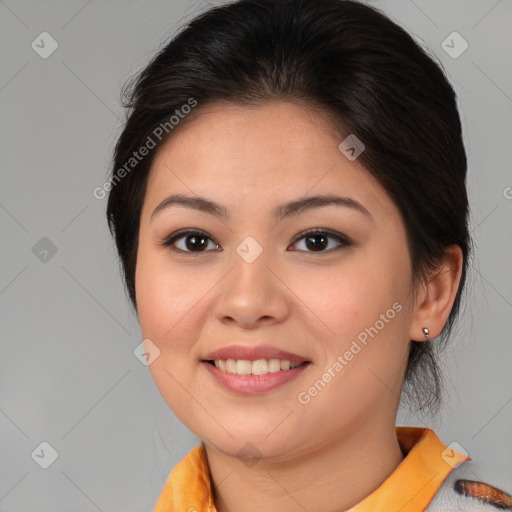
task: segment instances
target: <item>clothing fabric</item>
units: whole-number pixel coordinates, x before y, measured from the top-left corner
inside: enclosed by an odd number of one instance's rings
[[[397,439],[406,456],[392,474],[372,493],[347,512],[498,512],[498,510],[512,510],[512,496],[489,484],[472,479],[471,458],[442,443],[434,431],[428,428],[396,426]],[[154,508],[154,512],[217,512],[213,501],[212,486],[206,453],[202,444],[190,451],[186,457],[177,464],[171,472]]]

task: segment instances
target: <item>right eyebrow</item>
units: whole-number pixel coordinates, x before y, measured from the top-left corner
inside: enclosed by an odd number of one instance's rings
[[[179,194],[175,194],[164,199],[154,210],[151,215],[151,220],[159,212],[170,207],[175,205],[197,210],[206,213],[214,215],[217,217],[222,218],[229,219],[230,217],[228,210],[224,207],[208,199],[197,197],[187,196]]]

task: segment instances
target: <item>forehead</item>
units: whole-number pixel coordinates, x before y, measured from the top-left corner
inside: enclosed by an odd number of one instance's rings
[[[213,197],[228,208],[238,209],[241,205],[256,206],[279,204],[286,200],[305,195],[337,193],[349,196],[362,203],[375,215],[397,214],[394,204],[376,180],[357,160],[351,161],[338,149],[343,138],[325,115],[302,104],[287,102],[269,102],[256,106],[214,105],[198,110],[191,119],[186,120],[158,150],[150,170],[145,205],[153,208],[169,194],[180,193]]]

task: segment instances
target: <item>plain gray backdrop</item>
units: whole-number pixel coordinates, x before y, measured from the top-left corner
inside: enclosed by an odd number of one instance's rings
[[[0,143],[1,165],[0,212],[1,234],[0,301],[1,356],[0,361],[0,512],[99,511],[151,511],[173,466],[200,441],[179,423],[162,399],[147,369],[133,353],[141,341],[140,328],[128,305],[105,218],[106,199],[96,200],[92,191],[106,182],[113,146],[124,119],[118,96],[124,81],[144,66],[180,25],[213,3],[184,0],[86,0],[60,1],[0,0]],[[448,390],[445,407],[436,420],[400,414],[397,424],[432,427],[444,443],[458,442],[475,461],[475,476],[505,489],[512,490],[512,270],[512,148],[512,1],[376,0],[372,2],[410,32],[437,57],[457,91],[469,163],[468,185],[472,214],[472,234],[476,248],[475,261],[469,275],[468,298],[457,332],[443,358]]]

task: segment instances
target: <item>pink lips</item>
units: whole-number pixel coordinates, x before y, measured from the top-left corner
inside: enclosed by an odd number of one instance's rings
[[[272,390],[295,378],[299,375],[311,364],[307,359],[296,354],[266,345],[254,347],[247,347],[239,345],[233,345],[221,348],[208,354],[202,361],[203,365],[216,381],[229,390],[237,393],[248,394],[261,394]],[[233,359],[238,360],[242,359],[252,361],[260,359],[274,359],[288,360],[292,363],[304,363],[296,368],[262,375],[242,375],[234,374],[221,370],[208,362],[208,361]]]
[[[216,380],[219,383],[229,390],[237,393],[250,394],[258,394],[270,391],[295,378],[311,364],[307,362],[296,368],[263,375],[241,375],[229,373],[219,369],[207,362],[201,362],[204,366]]]

